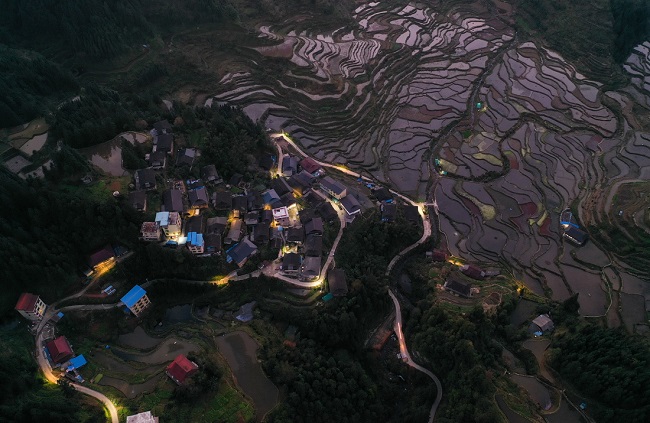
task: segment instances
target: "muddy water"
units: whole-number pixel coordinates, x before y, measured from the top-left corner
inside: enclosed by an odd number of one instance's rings
[[[550,394],[547,388],[535,378],[531,376],[526,376],[513,374],[509,377],[516,383],[527,391],[531,399],[538,404],[541,408],[546,410],[550,408],[552,404],[551,403]]]
[[[121,335],[119,337],[117,343],[129,347],[143,350],[155,347],[163,341],[162,339],[153,337],[147,334],[141,326],[137,326],[133,332]]]
[[[528,339],[521,345],[525,348],[531,351],[535,356],[537,360],[539,366],[540,372],[547,380],[551,382],[555,382],[555,380],[546,367],[545,364],[544,354],[551,342],[547,339]]]
[[[244,332],[237,331],[218,338],[217,343],[220,352],[226,359],[233,373],[237,384],[245,394],[252,399],[256,412],[257,421],[261,421],[264,416],[274,407],[278,400],[278,396],[279,392],[277,388],[265,375],[257,358],[256,352],[258,348],[256,341]]]
[[[137,133],[123,133],[111,140],[94,146],[78,150],[91,161],[91,163],[99,168],[111,176],[125,176],[129,174],[122,166],[122,153],[121,143],[123,138],[133,144],[137,141],[139,143],[145,142],[147,138],[145,134]]]
[[[509,423],[529,423],[529,421],[515,412],[511,409],[510,409],[501,395],[496,395],[496,400],[498,405],[501,410],[505,415]]]

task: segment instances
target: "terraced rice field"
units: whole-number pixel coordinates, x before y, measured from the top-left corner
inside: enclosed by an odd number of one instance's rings
[[[577,249],[563,240],[558,213],[572,206],[583,229],[612,219],[612,201],[621,185],[650,178],[650,138],[632,111],[650,97],[650,42],[640,46],[625,64],[633,83],[623,90],[607,91],[603,85],[580,74],[568,60],[534,42],[518,40],[508,18],[509,8],[485,2],[468,5],[445,4],[450,13],[440,13],[440,6],[370,2],[356,8],[354,25],[329,31],[307,30],[290,21],[258,27],[258,45],[251,45],[246,71],[227,73],[221,81],[222,90],[207,101],[226,102],[239,105],[270,129],[286,131],[310,154],[322,161],[345,164],[414,197],[435,201],[443,246],[456,256],[475,262],[510,264],[516,276],[534,292],[560,301],[579,291],[582,315],[605,316],[611,305],[615,283],[600,276],[606,265],[618,269],[622,261],[596,243]]]

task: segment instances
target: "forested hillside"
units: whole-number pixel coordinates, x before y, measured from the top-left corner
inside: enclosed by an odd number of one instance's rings
[[[15,126],[42,115],[55,103],[75,94],[79,87],[73,76],[39,54],[9,48],[0,44],[0,98],[0,128]]]

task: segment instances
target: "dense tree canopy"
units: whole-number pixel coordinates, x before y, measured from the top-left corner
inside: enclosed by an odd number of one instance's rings
[[[51,103],[73,96],[78,89],[77,83],[71,74],[64,71],[57,65],[36,53],[12,49],[0,44],[0,107],[0,128],[15,126],[42,115],[47,111]]]
[[[587,396],[599,402],[599,404],[589,404],[599,422],[650,421],[650,347],[647,340],[615,330],[607,329],[593,325],[583,324],[576,328],[566,331],[557,331],[553,340],[550,363],[565,379],[570,381]]]

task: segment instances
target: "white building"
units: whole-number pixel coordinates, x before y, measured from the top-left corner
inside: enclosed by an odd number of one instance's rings
[[[19,312],[24,318],[31,320],[38,320],[42,318],[47,307],[47,305],[42,301],[38,295],[27,293],[22,293],[17,303],[16,302],[15,310]]]
[[[281,208],[276,208],[272,210],[274,220],[278,226],[289,227],[290,223],[289,212],[287,207],[279,207]]]
[[[147,241],[160,241],[161,235],[161,230],[160,226],[158,222],[143,222],[141,228],[141,232],[140,230],[142,240]]]
[[[155,220],[157,222],[165,235],[169,239],[174,239],[178,238],[181,234],[182,224],[181,215],[177,212],[157,212]]]

